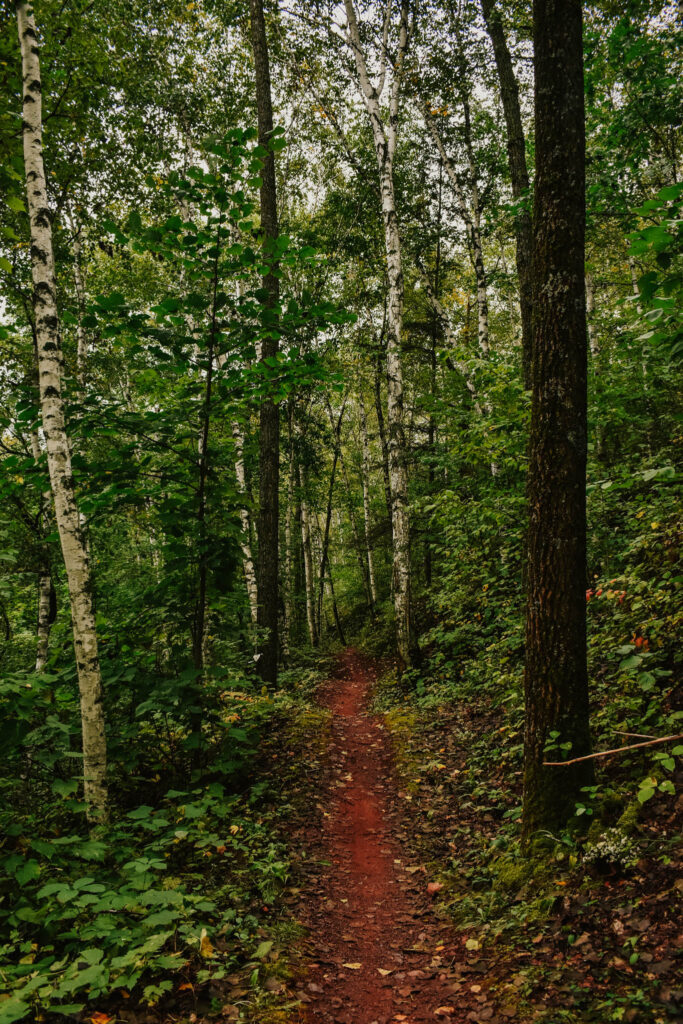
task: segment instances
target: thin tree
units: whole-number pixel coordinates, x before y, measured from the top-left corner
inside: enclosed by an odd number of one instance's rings
[[[30,227],[34,314],[41,414],[55,514],[68,583],[79,688],[82,730],[84,794],[89,821],[103,822],[107,816],[107,758],[101,675],[92,596],[92,581],[87,549],[83,534],[76,497],[62,391],[62,356],[52,236],[52,218],[48,201],[43,155],[42,130],[42,99],[40,57],[33,4],[18,0],[16,7],[23,76],[23,141],[27,203]]]
[[[525,749],[523,827],[527,840],[538,830],[561,828],[571,813],[582,786],[591,782],[591,761],[567,767],[544,767],[547,746],[553,742],[570,744],[572,758],[590,752],[586,642],[586,546],[587,344],[584,278],[585,216],[585,144],[581,0],[534,0],[536,162],[533,252],[533,286],[532,409],[528,487],[529,509],[525,689]]]
[[[275,684],[277,679],[278,655],[279,502],[279,407],[272,398],[265,398],[260,406],[259,440],[259,496],[257,573],[258,623],[263,632],[258,667],[262,680]],[[271,256],[278,234],[277,198],[274,154],[269,146],[273,131],[272,99],[268,49],[262,0],[250,0],[252,46],[254,58],[259,145],[269,150],[263,159],[260,194],[261,227],[264,235],[266,248],[272,245]],[[262,280],[272,329],[263,339],[261,347],[261,363],[267,371],[278,351],[277,331],[275,327],[279,297],[279,282],[272,266]]]
[[[404,284],[400,238],[394,184],[394,161],[398,132],[400,94],[409,39],[409,3],[405,0],[400,3],[397,49],[393,65],[388,101],[388,116],[382,108],[381,99],[387,79],[388,60],[388,39],[392,6],[391,0],[387,3],[382,35],[379,77],[376,85],[371,80],[361,36],[354,0],[345,0],[347,27],[346,39],[354,58],[357,82],[372,129],[380,186],[388,286],[386,362],[387,378],[388,448],[393,548],[393,589],[397,650],[400,668],[410,668],[417,653],[411,614],[410,528],[409,518],[401,345],[403,322]]]
[[[499,6],[495,0],[480,0],[488,34],[491,40],[498,74],[502,106],[506,124],[508,158],[512,195],[518,205],[515,214],[516,262],[519,290],[522,333],[522,364],[524,385],[527,390],[531,387],[532,288],[532,227],[531,214],[524,200],[530,186],[526,159],[524,134],[519,97],[519,90],[503,25]]]

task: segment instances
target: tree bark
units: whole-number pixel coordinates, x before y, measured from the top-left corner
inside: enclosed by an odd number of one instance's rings
[[[258,667],[259,673],[264,682],[275,683],[277,679],[278,657],[279,503],[279,408],[274,400],[267,398],[261,402],[259,432],[259,496],[257,585],[258,593],[258,625],[263,630]],[[251,32],[254,59],[258,124],[258,143],[267,148],[273,133],[273,121],[269,58],[262,0],[250,0]],[[261,227],[266,240],[273,246],[278,236],[277,198],[274,155],[270,148],[263,162],[260,193]],[[275,334],[279,296],[279,283],[271,268],[262,281],[267,294],[267,312]],[[261,362],[267,369],[269,361],[278,355],[278,337],[263,337],[260,355]]]
[[[480,0],[488,34],[491,40],[498,74],[503,111],[506,124],[508,159],[513,199],[519,203],[528,191],[529,181],[518,87],[510,53],[496,0]],[[531,214],[525,205],[519,205],[515,216],[516,260],[520,300],[520,309],[522,332],[522,365],[524,386],[527,391],[531,386],[532,292],[532,225]]]
[[[39,52],[33,4],[18,0],[16,6],[23,75],[23,140],[28,214],[30,220],[32,276],[41,413],[56,520],[63,554],[69,590],[80,699],[82,730],[84,793],[88,818],[93,824],[106,821],[108,797],[106,777],[107,759],[101,676],[92,595],[92,579],[77,506],[62,392],[62,356],[52,238],[52,222],[48,202],[43,156],[41,76]]]
[[[251,516],[248,503],[249,498],[247,487],[244,457],[244,434],[243,427],[236,419],[232,425],[232,435],[235,448],[235,470],[238,492],[241,498],[240,514],[241,526],[240,545],[243,558],[243,568],[252,624],[256,627],[258,615],[257,583],[251,543],[252,528],[251,523]]]
[[[587,342],[584,280],[585,216],[585,146],[581,0],[534,0],[536,167],[534,216],[532,406],[528,491],[529,510],[525,686],[525,747],[523,829],[527,841],[538,829],[560,829],[572,812],[581,787],[591,783],[591,761],[564,769],[543,766],[547,742],[570,743],[573,758],[590,753],[586,643],[586,540]]]
[[[408,42],[409,2],[401,1],[398,44],[390,88],[388,120],[384,121],[380,100],[384,86],[387,58],[385,41],[388,30],[388,15],[386,20],[381,54],[379,88],[372,85],[362,47],[354,0],[345,0],[349,42],[354,56],[358,83],[371,125],[375,147],[380,187],[388,283],[387,330],[388,441],[393,545],[393,583],[396,636],[399,670],[411,667],[417,652],[411,616],[410,525],[409,519],[401,346],[404,293],[404,284],[399,231],[394,188],[394,160],[397,138],[400,91]]]
[[[305,470],[302,478],[301,470],[297,460],[295,469],[297,488],[300,494],[301,530],[303,555],[307,621],[310,641],[312,646],[316,646],[318,642],[318,635],[315,608],[315,585],[313,567],[313,558],[311,532],[311,523],[306,495],[306,475]]]
[[[322,607],[325,577],[328,564],[329,542],[335,479],[341,444],[340,440],[342,423],[347,399],[344,399],[334,432],[334,444],[332,464],[328,492],[328,496],[320,562],[318,604],[318,621],[322,620]]]
[[[48,546],[42,542],[40,554],[40,571],[38,595],[36,650],[35,673],[44,671],[49,651],[49,636],[56,613],[56,595],[52,579]],[[45,536],[49,531],[49,521],[51,501],[51,492],[49,489],[41,494],[40,529]],[[37,429],[32,429],[31,434],[31,446],[34,462],[38,465],[41,455],[40,443]]]
[[[362,479],[363,497],[364,529],[369,582],[373,614],[376,608],[378,600],[374,561],[374,554],[371,543],[370,471],[370,453],[366,414],[362,390],[359,395],[359,402],[362,448]]]
[[[375,408],[378,425],[378,435],[380,443],[382,468],[386,507],[390,525],[393,531],[393,525],[391,487],[389,469],[389,452],[384,419],[383,404],[381,386],[383,359],[382,354],[378,353],[375,364],[374,385]]]

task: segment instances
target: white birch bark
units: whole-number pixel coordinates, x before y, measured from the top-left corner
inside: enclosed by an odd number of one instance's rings
[[[354,57],[358,84],[372,128],[379,176],[385,243],[388,285],[387,326],[387,355],[389,467],[392,510],[394,606],[398,655],[401,667],[411,667],[414,651],[411,611],[410,533],[404,423],[403,381],[401,351],[404,286],[400,241],[394,187],[393,164],[397,139],[400,91],[408,42],[409,3],[405,0],[401,1],[398,45],[389,94],[389,116],[385,122],[379,101],[386,82],[388,18],[392,6],[389,2],[384,23],[379,83],[377,88],[371,83],[361,41],[354,0],[344,0],[348,31],[347,40]]]
[[[107,817],[106,744],[101,677],[93,607],[91,573],[76,500],[62,396],[62,359],[53,253],[51,216],[48,205],[42,146],[42,106],[39,52],[33,9],[25,0],[18,0],[16,6],[23,75],[23,139],[28,213],[30,221],[34,314],[35,318],[41,412],[56,519],[68,582],[79,687],[82,728],[84,793],[89,820],[100,823]]]
[[[362,481],[365,541],[369,583],[373,610],[375,609],[378,601],[373,551],[370,538],[371,534],[370,480],[370,451],[366,412],[362,390],[359,396],[359,403],[362,449]]]
[[[585,275],[586,308],[588,337],[591,356],[595,362],[599,354],[599,347],[594,323],[595,307],[595,302],[594,289],[592,276],[588,271]]]
[[[248,499],[244,458],[244,436],[241,424],[236,419],[232,425],[232,433],[235,450],[235,469],[238,491],[242,499],[240,510],[241,530],[240,543],[243,559],[243,568],[250,610],[252,625],[256,627],[258,605],[256,571],[251,546],[251,518],[247,503]]]

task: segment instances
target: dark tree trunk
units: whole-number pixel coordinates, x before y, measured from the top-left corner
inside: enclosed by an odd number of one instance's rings
[[[590,752],[586,647],[586,543],[587,345],[584,281],[585,201],[585,147],[581,0],[534,0],[536,159],[533,254],[533,286],[532,410],[528,488],[529,511],[525,689],[524,835],[528,839],[539,829],[560,829],[570,815],[581,788],[592,779],[591,761],[569,767],[544,768],[543,760],[560,760],[558,748],[550,757],[544,750],[551,742],[570,743],[573,758]]]
[[[265,682],[275,683],[277,679],[278,653],[279,501],[279,408],[273,400],[267,399],[261,403],[259,430],[259,501],[257,578],[258,600],[258,625],[264,632],[260,644],[259,673]],[[273,122],[269,60],[262,0],[250,0],[252,46],[254,57],[258,122],[258,140],[260,145],[267,146],[273,132]],[[267,239],[277,239],[278,225],[274,155],[270,150],[264,160],[260,193],[261,227]],[[271,271],[264,278],[264,287],[267,293],[267,306],[275,323],[279,299],[279,282]],[[261,361],[265,363],[277,355],[278,341],[270,337],[262,341]]]
[[[529,188],[529,179],[526,161],[524,133],[522,123],[518,87],[500,13],[495,0],[481,0],[482,9],[488,33],[492,43],[499,81],[503,110],[506,124],[508,158],[513,198],[518,201]],[[532,224],[530,211],[526,207],[518,210],[515,220],[516,248],[516,263],[519,287],[522,334],[522,362],[524,386],[527,390],[531,388],[532,306]]]

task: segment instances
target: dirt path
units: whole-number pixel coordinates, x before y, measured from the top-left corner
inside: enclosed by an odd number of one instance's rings
[[[307,1004],[306,1024],[447,1024],[461,1021],[451,970],[453,951],[448,926],[434,917],[426,872],[407,861],[396,834],[411,825],[399,818],[394,808],[396,787],[388,738],[379,718],[367,714],[368,693],[373,678],[371,666],[353,649],[343,654],[341,675],[323,688],[321,702],[332,711],[331,740],[332,775],[320,800],[324,810],[322,850],[315,852],[331,863],[317,879],[315,891],[309,891],[301,915],[309,930],[315,958],[300,992]]]

